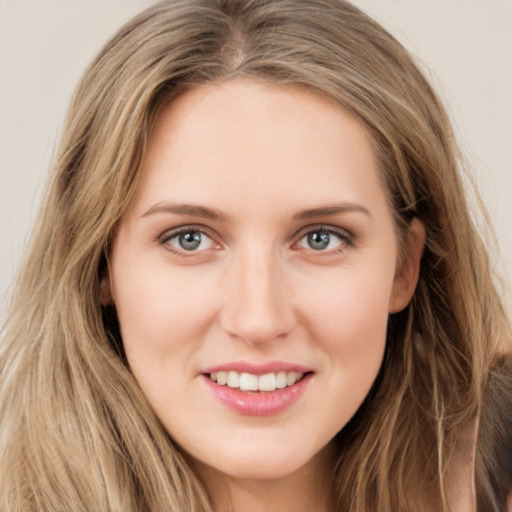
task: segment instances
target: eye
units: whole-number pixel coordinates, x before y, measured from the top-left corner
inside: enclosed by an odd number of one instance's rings
[[[211,238],[204,232],[198,229],[187,228],[176,231],[169,232],[163,235],[159,240],[161,244],[166,246],[171,250],[178,252],[197,252],[213,248],[215,244]]]
[[[343,249],[343,247],[351,243],[350,236],[346,233],[329,228],[317,228],[319,229],[311,230],[302,236],[298,243],[298,247],[305,249],[312,249],[313,251],[324,252],[339,250]]]

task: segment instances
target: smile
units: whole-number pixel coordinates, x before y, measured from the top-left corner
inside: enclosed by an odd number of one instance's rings
[[[245,372],[229,371],[220,371],[218,372],[213,372],[209,374],[210,379],[220,385],[225,386],[242,391],[255,391],[269,392],[285,388],[291,386],[303,378],[304,373],[292,371],[289,372],[283,371],[267,373],[263,375],[258,375]]]
[[[208,369],[202,373],[203,381],[209,391],[218,401],[229,409],[239,414],[247,416],[271,416],[284,412],[300,399],[306,391],[315,373],[311,368],[279,362],[257,365],[242,362],[223,365]]]

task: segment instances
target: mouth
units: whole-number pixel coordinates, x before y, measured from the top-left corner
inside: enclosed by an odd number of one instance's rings
[[[271,392],[292,386],[301,380],[308,372],[285,371],[271,372],[261,375],[246,372],[230,371],[217,371],[205,375],[212,381],[222,386],[226,386],[233,389],[237,389],[243,392]]]
[[[282,365],[278,368],[260,367],[254,367],[240,364],[237,371],[232,368],[218,367],[205,371],[202,376],[207,388],[218,401],[232,411],[245,416],[270,416],[279,414],[288,409],[304,395],[312,379],[314,372],[306,368],[289,365],[285,370]]]

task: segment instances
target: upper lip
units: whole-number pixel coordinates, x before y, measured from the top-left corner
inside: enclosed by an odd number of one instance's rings
[[[204,374],[208,374],[223,371],[235,371],[241,373],[248,373],[256,375],[264,375],[270,373],[276,373],[281,371],[290,372],[295,372],[304,373],[311,372],[312,368],[297,364],[283,361],[270,361],[263,363],[255,363],[247,361],[234,361],[206,368],[201,372]]]

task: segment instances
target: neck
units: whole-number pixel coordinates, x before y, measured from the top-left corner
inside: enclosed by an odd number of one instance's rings
[[[304,467],[300,468],[292,474],[277,478],[267,479],[238,478],[224,474],[212,468],[197,463],[193,465],[204,483],[207,489],[215,511],[244,512],[279,512],[291,510],[295,512],[330,512],[330,491],[331,485],[325,453],[320,453]]]

